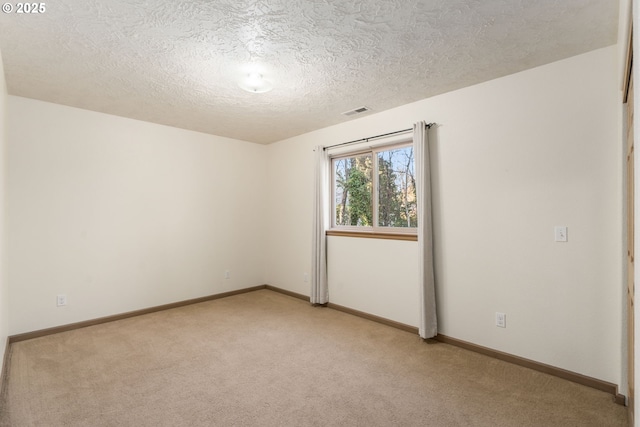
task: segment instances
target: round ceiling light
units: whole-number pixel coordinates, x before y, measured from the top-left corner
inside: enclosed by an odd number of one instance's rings
[[[271,83],[263,78],[262,74],[256,72],[252,72],[247,75],[244,79],[239,82],[239,87],[249,92],[256,93],[264,93],[274,89]]]

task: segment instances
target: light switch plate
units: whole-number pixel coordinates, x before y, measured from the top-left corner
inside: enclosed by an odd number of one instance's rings
[[[554,231],[555,237],[555,241],[558,242],[567,242],[568,240],[567,230],[567,226],[555,226]]]

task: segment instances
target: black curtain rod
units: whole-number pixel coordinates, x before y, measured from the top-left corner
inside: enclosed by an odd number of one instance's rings
[[[413,128],[405,129],[388,133],[378,135],[360,139],[346,142],[324,147],[323,150],[325,150],[336,147],[357,143],[362,142],[367,142],[371,140],[380,138],[393,135],[407,132],[413,130]],[[436,123],[430,123],[426,124],[427,129],[431,127]]]

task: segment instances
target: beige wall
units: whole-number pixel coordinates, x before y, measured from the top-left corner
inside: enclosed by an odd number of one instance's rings
[[[634,382],[636,390],[635,395],[635,402],[634,406],[635,410],[634,422],[636,426],[640,427],[640,416],[638,416],[639,399],[637,390],[640,383],[640,351],[637,344],[640,343],[640,311],[636,302],[634,317],[634,341],[635,345],[634,354],[635,359],[634,362]],[[634,165],[635,173],[634,192],[635,204],[634,213],[635,233],[634,252],[640,251],[640,234],[638,231],[638,224],[640,224],[640,206],[638,206],[640,199],[640,173],[636,172],[640,169],[640,161],[637,148],[634,152],[635,156]],[[640,14],[639,10],[640,4],[639,0],[632,0],[632,16],[634,40],[638,40],[638,30],[640,23]],[[634,99],[636,111],[640,98],[640,87],[637,82],[640,82],[640,70],[636,63],[633,70],[634,80]],[[640,131],[640,120],[634,118],[634,135],[637,142]],[[640,47],[637,42],[633,42],[633,58],[640,58]],[[634,281],[636,285],[640,282],[640,269],[636,265]],[[624,5],[625,4],[621,3],[621,11]]]
[[[10,313],[10,333],[15,334],[262,284],[264,267],[264,210],[266,187],[265,146],[17,97],[9,96],[9,187],[8,194]],[[68,306],[56,307],[56,294],[67,294]],[[224,279],[225,269],[230,271],[230,279]]]
[[[622,223],[622,151],[620,137],[619,77],[617,73],[617,46],[613,46],[286,140],[269,146],[269,188],[267,283],[308,295],[309,287],[302,275],[310,270],[310,243],[313,175],[313,145],[332,144],[410,127],[417,120],[433,121],[439,125],[431,132],[435,199],[434,215],[439,333],[619,384],[621,379]],[[332,237],[329,241],[329,293],[332,302],[415,325],[419,314],[414,242],[375,242]],[[554,243],[553,226],[568,225],[569,243]],[[495,311],[507,313],[507,329],[494,327]]]
[[[4,355],[6,343],[6,339],[9,333],[9,315],[7,269],[6,256],[5,218],[6,208],[6,157],[7,135],[7,94],[1,52],[0,55],[0,355]]]
[[[626,171],[626,134],[627,127],[626,118],[626,104],[623,103],[623,93],[621,89],[619,92],[619,107],[621,116],[620,121],[621,125],[619,128],[619,142],[622,147],[623,171],[622,170],[623,182],[623,198],[621,201],[623,208],[623,243],[621,248],[623,256],[623,284],[620,303],[621,307],[622,320],[621,329],[621,372],[620,393],[628,397],[628,386],[627,373],[628,367],[627,324],[627,294],[626,290],[627,274],[626,264],[627,260],[626,255],[627,241],[626,196],[627,192]],[[619,5],[618,42],[617,46],[618,50],[618,75],[620,88],[623,88],[626,72],[627,48],[627,44],[630,28],[630,12],[631,0],[620,0]]]

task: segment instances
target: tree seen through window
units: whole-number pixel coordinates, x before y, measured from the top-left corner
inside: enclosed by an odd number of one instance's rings
[[[334,181],[333,190],[335,213],[334,222],[335,226],[403,228],[415,228],[417,224],[417,212],[413,146],[405,146],[373,151],[368,153],[332,159]],[[377,171],[377,179],[374,180],[374,171]]]

